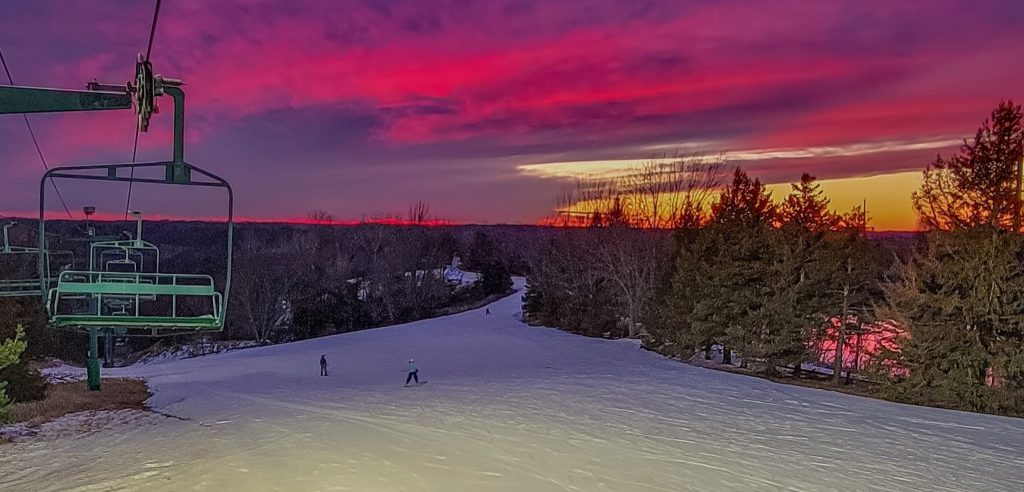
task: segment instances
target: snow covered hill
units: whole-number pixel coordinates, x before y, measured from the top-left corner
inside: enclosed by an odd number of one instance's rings
[[[155,425],[126,425],[72,437],[0,446],[0,490],[388,490],[583,491],[780,490],[1024,490],[1024,420],[901,405],[685,366],[639,349],[632,343],[581,338],[552,329],[529,327],[520,322],[521,296],[514,295],[480,310],[398,326],[186,360],[161,362],[108,371],[109,375],[146,377],[155,392],[151,402],[156,410],[172,415]],[[404,388],[405,362],[414,357],[428,386]],[[328,357],[330,377],[318,376],[321,353]]]

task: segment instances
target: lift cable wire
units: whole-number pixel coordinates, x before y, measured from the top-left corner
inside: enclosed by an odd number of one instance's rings
[[[156,0],[155,9],[148,42],[145,60],[149,61],[153,45],[158,18],[161,4],[161,0]]]
[[[129,210],[131,202],[133,181],[130,180],[128,188],[124,216],[123,220],[127,222]],[[132,156],[132,164],[136,162],[139,134],[140,133],[138,127],[136,126]],[[132,167],[130,173],[130,179],[134,179],[134,167]]]
[[[153,45],[161,4],[161,0],[156,0],[155,8],[146,52],[145,61],[149,62]],[[134,172],[135,168],[133,166],[130,173],[130,179],[128,187],[124,218],[127,223],[131,200],[133,184]],[[136,125],[135,132],[132,156],[132,164],[136,162],[139,137],[140,131],[138,125]]]
[[[49,172],[49,167],[46,162],[45,158],[29,120],[26,114],[22,114],[27,128],[40,160],[44,168]],[[56,182],[51,177],[50,182],[59,198],[61,203],[67,214],[69,219],[73,221],[73,217],[67,204],[58,187]],[[0,49],[0,60],[9,83],[13,87],[14,81],[3,54],[2,49]]]

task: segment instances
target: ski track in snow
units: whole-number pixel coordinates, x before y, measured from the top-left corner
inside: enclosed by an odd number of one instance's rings
[[[519,321],[520,294],[490,304],[491,316],[480,310],[403,325],[193,359],[152,363],[105,371],[111,377],[146,377],[155,394],[150,401],[155,410],[181,418],[162,418],[0,446],[0,490],[294,490],[485,491],[876,490],[1024,490],[1024,420],[902,405],[687,366],[638,349],[634,343],[583,338],[547,328],[528,327]],[[403,391],[405,362],[414,357],[428,386]],[[319,377],[319,354],[327,354],[331,376]]]

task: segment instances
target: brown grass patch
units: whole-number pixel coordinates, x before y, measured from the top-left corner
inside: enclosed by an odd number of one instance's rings
[[[101,391],[89,391],[86,381],[80,381],[54,384],[47,387],[47,395],[45,399],[31,402],[17,403],[12,406],[13,422],[25,422],[31,425],[39,425],[70,413],[95,410],[146,409],[145,402],[150,394],[144,381],[135,379],[102,379],[101,384]]]

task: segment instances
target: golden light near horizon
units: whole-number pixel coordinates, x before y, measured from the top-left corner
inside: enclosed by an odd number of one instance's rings
[[[866,203],[871,225],[875,230],[917,230],[917,218],[911,204],[911,195],[921,184],[921,171],[903,171],[884,174],[817,180],[835,212],[843,213]],[[803,159],[821,159],[949,148],[963,142],[959,137],[944,136],[913,141],[905,140],[862,142],[839,146],[820,146],[800,148],[769,148],[732,151],[718,153],[708,152],[704,155],[721,156],[727,163],[745,163],[761,161]],[[532,163],[517,166],[517,172],[537,178],[591,181],[614,180],[635,173],[639,167],[647,164],[662,165],[678,161],[678,157],[662,157],[647,159],[618,159]],[[789,183],[766,183],[775,200],[781,200],[790,190]],[[576,203],[572,208],[573,212],[581,213],[600,208],[599,204]],[[721,142],[703,142],[695,145],[703,149],[723,146]],[[693,145],[671,144],[676,148],[693,148]],[[669,149],[667,145],[653,146],[648,149]],[[566,213],[564,208],[557,213]]]
[[[817,180],[823,192],[830,200],[832,210],[841,214],[866,203],[869,219],[869,226],[878,231],[908,231],[917,229],[917,217],[912,207],[911,194],[920,187],[922,176],[922,171],[909,171],[871,176]],[[791,191],[790,183],[775,183],[767,186],[775,200],[781,200]]]
[[[911,195],[921,184],[922,174],[919,170],[871,176],[816,180],[824,194],[829,200],[831,210],[840,214],[848,212],[855,207],[866,206],[869,218],[869,226],[875,231],[911,231],[917,229],[917,218],[912,206]],[[577,202],[568,207],[560,207],[555,213],[561,214],[586,215],[596,210],[608,210],[610,205],[608,199]],[[791,183],[769,183],[766,187],[776,202],[783,200],[791,191]],[[629,196],[628,200],[636,207],[649,211],[654,209],[648,197]],[[664,195],[660,199],[660,210],[673,210],[673,204],[681,203],[681,197]],[[708,205],[714,201],[713,195],[708,201]]]

